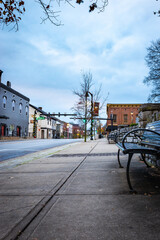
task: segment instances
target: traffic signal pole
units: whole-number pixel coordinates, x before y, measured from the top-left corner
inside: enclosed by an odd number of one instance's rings
[[[87,133],[87,93],[86,91],[85,98],[85,136],[84,140],[86,143]]]
[[[87,91],[86,94],[87,98],[89,95],[88,94],[92,95],[91,96],[91,123],[90,136],[90,140],[93,140],[93,94],[91,92]]]
[[[93,140],[93,94],[92,94],[89,92],[91,95],[91,140]]]

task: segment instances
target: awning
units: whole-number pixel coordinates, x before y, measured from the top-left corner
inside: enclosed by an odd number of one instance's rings
[[[112,130],[117,130],[118,126],[112,125],[114,126],[109,125],[108,127],[107,125],[106,131],[112,131],[110,130],[114,131]]]
[[[0,119],[9,119],[9,117],[2,115],[0,115]]]

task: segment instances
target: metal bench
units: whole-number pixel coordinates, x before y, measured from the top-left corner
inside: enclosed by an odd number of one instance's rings
[[[128,154],[128,159],[126,173],[127,177],[127,181],[131,192],[136,192],[133,188],[131,184],[129,172],[130,165],[132,158],[134,154],[140,154],[144,162],[147,166],[148,167],[154,166],[155,167],[160,168],[160,121],[158,121],[151,123],[147,124],[146,128],[140,128],[134,129],[125,134],[121,142],[117,142],[116,144],[118,148],[118,152],[117,156],[120,169],[122,166],[120,160],[120,151],[124,152],[122,153],[124,154]]]
[[[108,143],[112,142],[116,143],[117,142],[121,142],[123,138],[124,135],[131,130],[137,128],[134,126],[130,127],[129,125],[128,127],[122,128],[117,130],[111,131],[107,137],[108,141]]]
[[[115,143],[117,135],[117,130],[113,131],[111,131],[107,137],[109,145],[112,141],[113,142]]]

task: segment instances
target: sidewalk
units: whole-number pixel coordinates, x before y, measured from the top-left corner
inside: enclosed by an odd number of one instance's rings
[[[133,240],[160,240],[160,234],[159,220],[160,216],[160,178],[153,169],[146,169],[145,165],[138,160],[138,156],[135,157],[131,167],[132,175],[131,180],[139,194],[130,194],[126,179],[125,167],[122,169],[118,168],[117,157],[117,147],[113,144],[108,144],[106,139],[99,140],[71,145],[54,154],[47,157],[34,157],[30,161],[18,166],[7,167],[0,168],[0,239],[11,240],[11,239],[48,240]],[[121,156],[123,166],[126,167],[127,156]]]

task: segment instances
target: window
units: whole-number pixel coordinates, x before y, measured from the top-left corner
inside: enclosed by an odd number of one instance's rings
[[[14,112],[15,108],[15,100],[12,100],[12,109]]]
[[[128,115],[126,114],[124,114],[124,123],[127,123],[128,121]]]
[[[6,108],[7,97],[5,95],[3,98],[3,108]]]
[[[115,114],[113,114],[113,122],[117,122],[117,115]]]
[[[19,106],[19,111],[21,115],[22,112],[22,103],[20,103]]]
[[[25,109],[26,115],[28,115],[28,106],[26,106]]]

